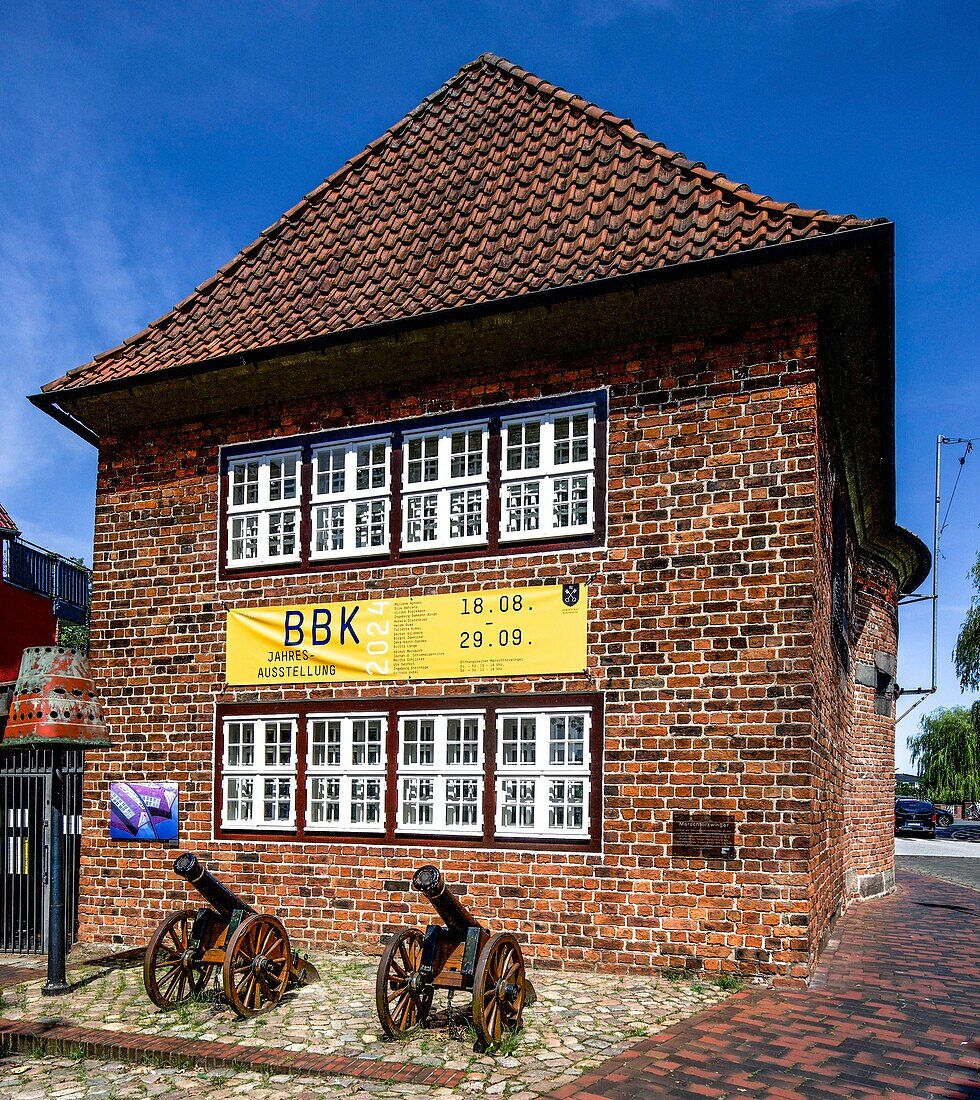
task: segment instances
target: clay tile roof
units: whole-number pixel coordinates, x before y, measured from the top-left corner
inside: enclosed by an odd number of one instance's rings
[[[487,53],[467,65],[422,104],[340,168],[171,311],[120,345],[44,387],[46,392],[143,377],[157,371],[420,315],[823,235],[870,224],[851,215],[837,216],[776,202],[649,139],[632,124]]]
[[[4,538],[12,536],[19,536],[20,530],[13,521],[2,505],[0,505],[0,538]]]

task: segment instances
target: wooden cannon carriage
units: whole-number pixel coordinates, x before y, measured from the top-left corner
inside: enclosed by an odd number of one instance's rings
[[[209,905],[196,909],[185,909],[172,913],[156,928],[145,951],[143,971],[145,988],[153,1003],[167,1010],[203,992],[217,968],[221,966],[224,997],[238,1015],[247,1018],[279,1003],[289,984],[304,984],[318,976],[314,967],[291,949],[285,927],[277,917],[258,913],[208,872],[190,852],[177,857],[173,871],[193,886]]]
[[[510,933],[489,933],[448,890],[437,867],[427,864],[414,873],[412,884],[428,900],[445,925],[430,924],[425,932],[415,928],[404,928],[394,935],[382,955],[376,979],[376,1007],[383,1030],[390,1038],[402,1038],[423,1025],[430,1011],[435,989],[440,988],[450,991],[450,1017],[453,991],[472,991],[472,1017],[480,1048],[494,1046],[520,1030],[524,1008],[535,1000],[533,988],[526,976],[520,942]]]

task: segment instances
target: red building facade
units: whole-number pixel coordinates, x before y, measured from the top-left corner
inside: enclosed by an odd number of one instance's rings
[[[418,864],[435,860],[481,914],[523,932],[538,962],[638,967],[677,966],[805,978],[835,917],[851,898],[891,889],[892,688],[886,673],[897,647],[897,595],[922,581],[929,555],[894,519],[891,226],[777,204],[650,141],[624,121],[489,55],[478,59],[310,195],[185,302],[132,340],[50,385],[35,400],[99,446],[92,659],[115,734],[114,749],[90,754],[82,867],[82,936],[139,941],[170,903],[169,850],[107,839],[107,783],[119,779],[180,781],[183,844],[312,945],[338,939],[376,950],[391,928],[423,914],[407,883]],[[587,596],[586,666],[576,671],[309,683],[228,683],[225,632],[228,611],[493,593],[497,604],[479,644],[514,645],[513,593],[569,585]],[[733,839],[691,854],[690,820]]]

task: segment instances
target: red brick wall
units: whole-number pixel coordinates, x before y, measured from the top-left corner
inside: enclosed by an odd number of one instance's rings
[[[299,943],[353,942],[374,949],[392,926],[429,920],[427,910],[404,888],[415,866],[432,859],[465,889],[469,905],[490,922],[520,930],[540,962],[638,967],[671,965],[803,976],[827,918],[828,904],[812,902],[814,886],[829,897],[843,856],[821,861],[820,845],[839,846],[840,753],[831,747],[833,716],[814,721],[815,706],[813,638],[823,625],[814,610],[814,577],[818,575],[816,335],[813,320],[803,319],[644,345],[580,359],[513,363],[496,375],[434,382],[422,393],[392,389],[264,409],[105,440],[100,456],[93,607],[93,663],[118,740],[110,752],[89,754],[83,851],[82,937],[134,942],[188,894],[168,869],[174,853],[156,846],[108,841],[106,784],[113,779],[177,779],[182,799],[181,847],[193,850],[260,908],[279,911]],[[586,854],[398,846],[212,839],[214,701],[357,697],[358,687],[225,689],[222,680],[224,606],[365,597],[371,566],[308,577],[216,580],[219,444],[592,388],[610,386],[607,548],[390,568],[382,580],[387,597],[564,579],[592,580],[588,676],[490,681],[507,692],[602,691],[606,716],[602,853]],[[739,859],[728,865],[669,856],[669,822],[672,811],[719,811],[734,814]],[[467,694],[473,681],[396,684],[402,695]],[[811,800],[815,793],[832,806],[829,826]]]
[[[848,825],[847,866],[847,889],[850,896],[869,896],[893,891],[894,887],[894,759],[895,737],[894,704],[890,715],[875,714],[875,689],[855,683],[853,718],[851,725],[846,812]],[[876,651],[896,656],[898,643],[898,590],[896,576],[892,570],[866,557],[859,560],[855,575],[854,610],[854,660],[873,666]]]
[[[813,653],[814,717],[813,740],[813,797],[806,811],[810,826],[809,845],[812,881],[807,918],[811,932],[811,950],[814,958],[844,904],[847,761],[849,752],[853,669],[844,665],[832,636],[832,563],[834,495],[840,493],[846,498],[846,486],[841,484],[840,465],[830,428],[830,412],[827,406],[826,391],[822,385],[819,390],[820,415],[817,436],[818,470],[813,589]],[[847,532],[847,558],[853,562],[854,542],[849,528]]]

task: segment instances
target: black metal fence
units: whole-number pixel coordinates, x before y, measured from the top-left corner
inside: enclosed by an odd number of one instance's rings
[[[84,614],[89,606],[90,580],[88,571],[74,562],[20,539],[2,541],[3,577],[8,583],[57,601],[67,613],[61,616],[79,622],[78,613]]]
[[[43,748],[0,750],[0,952],[31,954],[47,951],[47,924],[49,891],[48,824],[51,810],[52,750]],[[84,758],[82,750],[64,751],[65,769],[65,880],[66,924],[69,945],[74,942],[77,929],[78,880]]]

